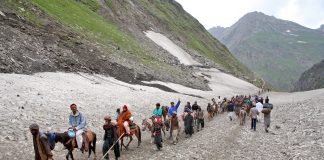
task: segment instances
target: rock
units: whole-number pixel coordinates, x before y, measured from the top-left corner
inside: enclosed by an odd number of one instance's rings
[[[15,141],[15,138],[12,136],[6,136],[5,138],[6,140]]]
[[[0,12],[0,16],[3,16],[1,17],[6,18],[6,16],[1,10]]]

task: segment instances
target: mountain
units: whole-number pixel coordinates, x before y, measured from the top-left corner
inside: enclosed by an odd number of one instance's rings
[[[319,61],[324,58],[324,33],[317,30],[310,29],[293,22],[279,19],[259,12],[252,12],[245,15],[237,22],[230,27],[226,28],[220,35],[213,35],[228,47],[235,57],[268,82],[277,90],[289,90],[293,88],[293,84],[300,76],[303,72]]]
[[[220,37],[222,34],[226,29],[226,28],[219,26],[215,27],[213,27],[208,30],[212,35],[216,37]]]
[[[316,29],[323,32],[324,32],[324,25],[323,23],[320,27],[321,28]]]
[[[322,62],[316,64],[302,74],[298,81],[295,83],[294,88],[295,91],[304,91],[317,89],[324,88],[324,60],[320,61]]]
[[[173,0],[124,0],[120,1],[102,0],[32,0],[28,1],[12,0],[2,0],[0,4],[0,56],[0,72],[9,73],[19,73],[30,74],[38,72],[53,72],[57,71],[94,73],[112,76],[122,81],[139,84],[143,81],[157,80],[175,83],[198,89],[209,90],[207,82],[204,78],[195,75],[193,66],[181,64],[177,58],[148,38],[145,33],[151,31],[162,34],[184,50],[195,60],[202,65],[198,67],[214,67],[258,85],[262,84],[261,80],[256,78],[253,73],[233,56],[223,44],[209,34],[199,22],[184,10],[180,4]]]

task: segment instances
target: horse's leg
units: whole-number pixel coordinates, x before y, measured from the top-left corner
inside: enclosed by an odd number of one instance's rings
[[[73,154],[71,149],[69,152],[70,152],[70,157],[71,155],[72,160],[74,160]]]
[[[120,149],[122,152],[123,144],[123,136],[121,139],[121,145]]]
[[[141,133],[138,132],[134,135],[136,135],[138,142],[138,146],[136,147],[139,147],[141,142],[140,139],[141,139],[139,134]]]
[[[66,155],[66,160],[69,160],[70,152],[69,150],[68,153]]]
[[[131,136],[129,137],[130,139],[127,145],[125,147],[127,151],[128,149],[128,148],[133,139],[133,137]]]
[[[92,149],[91,142],[88,142],[88,146],[89,146],[88,150],[89,152],[88,156],[88,160],[90,160],[91,153]]]
[[[166,126],[164,125],[163,125],[162,129],[164,137],[165,139],[166,135],[165,130]]]

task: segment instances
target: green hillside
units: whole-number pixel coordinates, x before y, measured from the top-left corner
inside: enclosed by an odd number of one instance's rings
[[[184,11],[180,4],[172,0],[157,0],[149,1],[145,0],[133,1],[112,1],[82,0],[78,1],[74,0],[32,0],[23,2],[16,0],[5,0],[7,5],[36,26],[42,29],[46,29],[48,22],[55,23],[55,26],[63,26],[58,30],[48,31],[60,37],[66,37],[65,32],[72,32],[92,46],[97,47],[100,53],[90,57],[99,60],[103,57],[110,56],[109,62],[125,66],[134,72],[144,79],[156,79],[178,83],[195,88],[207,89],[202,78],[190,78],[192,70],[190,67],[174,64],[174,60],[170,60],[170,56],[165,55],[157,46],[153,46],[142,32],[151,28],[155,28],[178,44],[204,65],[212,67],[216,67],[224,71],[259,85],[262,83],[259,79],[255,78],[253,73],[243,65],[229,52],[225,46],[220,43],[206,31],[202,25],[188,13]],[[73,38],[63,38],[64,44],[73,49],[80,42],[76,42]],[[104,72],[105,68],[100,66],[100,63],[93,62],[98,68],[94,71],[99,73]],[[79,64],[79,66],[90,65],[85,62],[90,60],[82,57],[83,64]],[[89,66],[89,70],[94,70]]]

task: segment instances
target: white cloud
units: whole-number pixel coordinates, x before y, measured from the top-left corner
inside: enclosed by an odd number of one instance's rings
[[[279,18],[296,22],[308,27],[314,28],[318,28],[320,24],[324,23],[324,0],[289,0],[285,1],[281,0],[246,0],[242,1],[234,0],[177,0],[183,7],[187,11],[200,21],[207,29],[214,26],[222,26],[226,27],[230,26],[236,22],[240,18],[244,15],[249,12],[258,11],[262,12],[268,15],[275,16]]]

